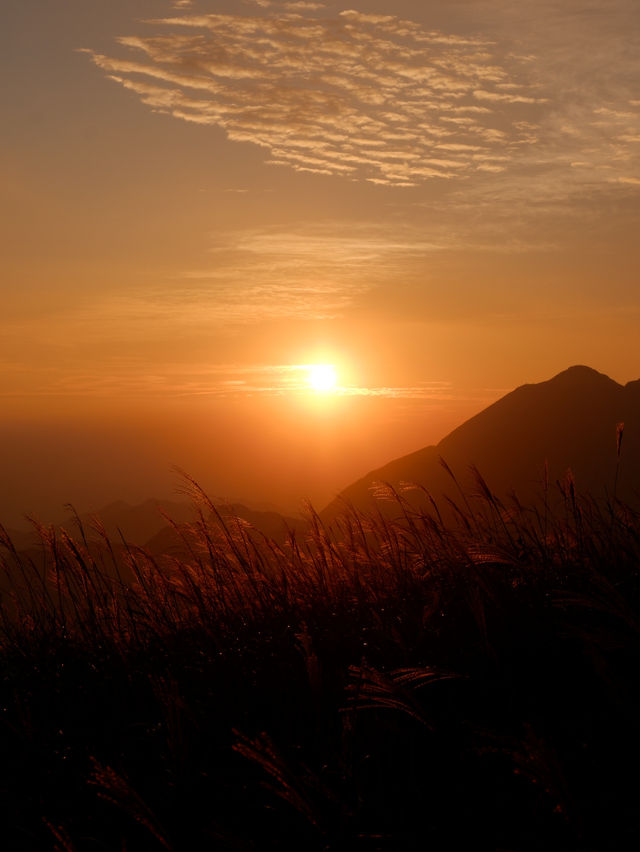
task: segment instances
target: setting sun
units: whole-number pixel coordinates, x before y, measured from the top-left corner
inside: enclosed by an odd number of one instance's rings
[[[308,380],[311,387],[314,391],[321,393],[328,393],[336,390],[337,380],[337,374],[335,366],[327,364],[317,364],[309,366]]]

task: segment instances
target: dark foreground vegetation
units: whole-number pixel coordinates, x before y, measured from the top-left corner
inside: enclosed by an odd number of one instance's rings
[[[396,503],[398,520],[347,511],[330,531],[311,512],[309,530],[281,546],[266,540],[241,521],[218,522],[214,507],[193,487],[201,509],[200,522],[180,529],[184,555],[153,559],[141,549],[91,542],[88,529],[76,528],[71,535],[41,528],[42,552],[38,559],[17,553],[5,535],[0,550],[4,573],[0,652],[0,842],[6,850],[344,850],[598,850],[639,848],[640,701],[637,689],[640,659],[640,517],[619,503],[601,509],[566,486],[559,512],[501,504],[478,477],[478,495],[460,498],[456,525],[442,523],[435,502],[427,512],[411,509],[402,494],[380,493]]]

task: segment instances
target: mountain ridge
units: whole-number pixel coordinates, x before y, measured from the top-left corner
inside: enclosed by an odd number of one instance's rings
[[[462,481],[463,487],[470,487],[461,475],[476,467],[499,497],[515,490],[519,498],[530,501],[539,493],[547,474],[552,483],[563,479],[570,468],[579,488],[600,499],[609,497],[616,481],[618,498],[629,500],[635,499],[640,481],[640,379],[621,385],[605,374],[585,365],[574,365],[543,382],[524,384],[511,391],[455,428],[437,444],[426,446],[374,469],[345,488],[320,514],[325,521],[332,521],[347,503],[364,510],[374,507],[370,493],[374,481],[384,481],[395,487],[408,480],[424,486],[434,495],[454,497],[457,489],[440,462],[441,457]],[[620,422],[626,422],[624,451],[617,477],[616,429]]]

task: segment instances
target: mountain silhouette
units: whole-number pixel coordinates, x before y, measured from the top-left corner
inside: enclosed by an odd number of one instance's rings
[[[80,520],[89,538],[95,540],[100,538],[93,527],[95,518],[114,544],[120,544],[123,540],[130,544],[145,547],[155,555],[174,550],[181,545],[180,536],[173,525],[180,527],[193,523],[198,518],[198,510],[192,503],[150,499],[134,506],[123,501],[112,502],[94,514],[80,514]],[[216,501],[216,510],[225,523],[239,517],[260,533],[276,540],[284,540],[287,530],[302,527],[299,519],[287,517],[275,511],[262,511],[237,503],[220,503]],[[208,510],[204,513],[211,523],[217,523]],[[71,530],[74,526],[67,523],[65,527]],[[172,519],[170,525],[166,518]]]
[[[605,375],[585,366],[573,366],[547,381],[519,387],[462,424],[435,446],[429,446],[390,462],[347,487],[320,515],[329,523],[349,504],[366,511],[380,505],[373,495],[374,483],[383,482],[402,489],[407,482],[422,485],[437,499],[446,495],[459,502],[460,496],[454,481],[441,463],[442,458],[453,472],[465,492],[478,492],[478,481],[472,469],[478,470],[493,493],[502,498],[513,491],[524,504],[530,503],[542,495],[545,478],[552,492],[561,493],[555,484],[565,482],[570,469],[578,493],[587,493],[597,500],[611,499],[615,488],[616,497],[632,505],[638,505],[640,490],[640,379],[622,386]],[[620,457],[618,461],[617,426],[624,423]],[[416,500],[419,492],[405,491],[409,499]]]
[[[250,535],[252,531],[259,537],[264,536],[280,544],[284,542],[291,532],[305,532],[307,524],[302,519],[285,516],[275,511],[264,511],[252,509],[242,504],[220,505],[216,507],[219,518],[228,529],[234,529],[239,520],[243,525],[245,534]],[[169,554],[173,556],[188,556],[181,533],[186,524],[178,523],[177,527],[166,525],[144,543],[145,549],[153,555]],[[208,513],[208,522],[215,526],[219,523],[218,518]]]
[[[183,537],[194,541],[193,525],[199,518],[198,508],[193,503],[149,499],[134,506],[124,501],[114,501],[96,512],[71,515],[63,526],[45,524],[43,528],[53,530],[59,537],[64,529],[73,536],[79,537],[78,520],[81,526],[83,538],[91,555],[108,575],[133,582],[135,578],[126,555],[130,546],[141,547],[153,557],[166,556],[189,559],[191,555]],[[213,529],[222,523],[232,532],[240,525],[245,536],[259,540],[265,537],[281,545],[291,533],[303,534],[307,528],[307,522],[299,518],[285,516],[274,510],[259,510],[237,503],[217,503],[213,513],[205,507],[204,518]],[[28,530],[5,529],[5,534],[21,557],[30,561],[37,571],[43,568],[43,540],[38,530],[33,526]],[[102,532],[111,542],[110,559],[103,561]],[[11,591],[11,582],[0,572],[0,596]],[[112,559],[118,565],[115,574]]]
[[[90,537],[97,538],[93,528],[93,518],[96,517],[109,538],[116,543],[126,540],[129,544],[143,545],[167,525],[166,515],[179,524],[193,520],[195,512],[190,503],[154,499],[150,498],[141,503],[133,505],[121,500],[109,504],[93,514],[81,514],[80,518]],[[68,522],[65,526],[69,528]]]

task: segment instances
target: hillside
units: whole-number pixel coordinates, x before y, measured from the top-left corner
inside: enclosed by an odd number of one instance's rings
[[[578,490],[603,500],[612,495],[615,482],[617,496],[633,505],[637,503],[640,484],[640,380],[623,386],[587,366],[574,366],[545,382],[520,386],[458,427],[435,446],[429,446],[390,462],[368,474],[342,491],[322,513],[323,520],[331,521],[347,503],[366,510],[373,507],[372,485],[377,482],[386,482],[397,488],[408,482],[423,485],[436,498],[449,497],[459,499],[457,487],[439,460],[444,459],[465,490],[478,488],[471,469],[476,467],[494,493],[503,497],[514,490],[520,500],[527,502],[540,495],[544,487],[546,462],[551,490],[557,481],[564,482],[570,468]],[[617,425],[625,423],[617,482]]]

